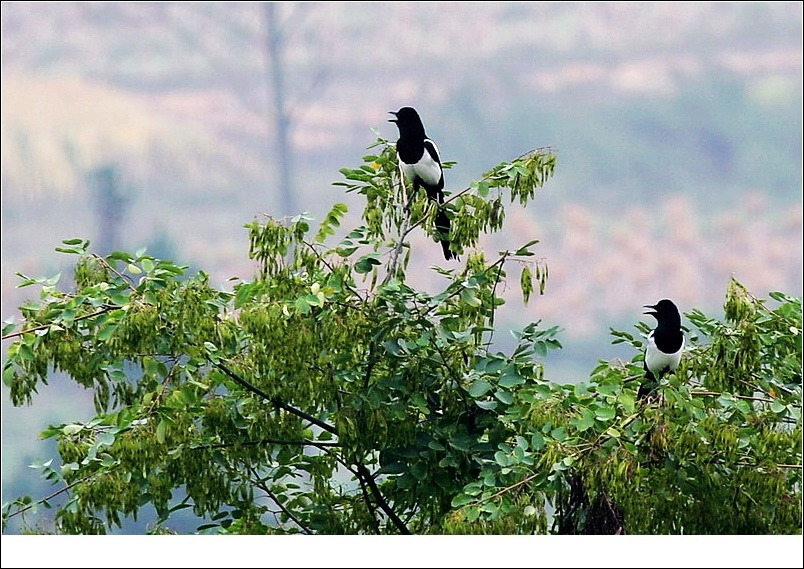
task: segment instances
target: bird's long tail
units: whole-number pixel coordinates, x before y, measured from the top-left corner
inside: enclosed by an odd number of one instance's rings
[[[450,230],[450,220],[443,208],[439,206],[435,219],[435,226],[439,236],[439,240],[442,247],[443,253],[446,260],[450,260],[457,257],[451,249],[448,237]]]

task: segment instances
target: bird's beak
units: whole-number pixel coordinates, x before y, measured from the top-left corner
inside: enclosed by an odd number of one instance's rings
[[[642,307],[652,309],[650,310],[646,311],[642,314],[656,315],[657,314],[655,305],[645,305]]]
[[[398,112],[393,111],[389,111],[389,114],[395,115],[393,119],[389,119],[388,122],[392,122],[396,123],[397,121],[396,117],[397,113]]]

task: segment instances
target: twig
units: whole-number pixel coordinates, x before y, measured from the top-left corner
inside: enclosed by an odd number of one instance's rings
[[[487,344],[487,346],[490,346],[493,340],[494,332],[494,320],[496,312],[494,305],[494,301],[496,293],[496,289],[499,283],[502,272],[502,266],[504,263],[506,258],[510,255],[510,251],[505,251],[501,258],[498,262],[500,262],[500,266],[495,278],[495,282],[492,288],[491,298],[492,302],[492,310],[489,327],[491,330]]]
[[[513,484],[499,491],[494,494],[476,501],[472,503],[466,505],[477,505],[496,498],[520,486],[529,482],[538,476],[538,473],[533,473],[535,474],[530,475],[516,483]]]
[[[749,396],[745,396],[732,394],[731,397],[738,399],[770,403],[774,400],[765,398]],[[690,391],[691,395],[700,396],[719,396],[723,395],[722,393],[710,391]]]
[[[294,445],[302,446],[325,447],[338,447],[342,445],[339,442],[325,441],[301,440],[295,441],[272,439],[263,439],[256,441],[248,441],[228,443],[221,443],[205,444],[192,447],[192,449],[203,449],[230,448],[240,446],[257,446],[265,444],[272,444],[293,446]]]
[[[102,263],[111,271],[121,278],[132,291],[136,290],[131,279],[127,277],[121,273],[110,264],[106,259],[95,253],[92,253],[93,258],[94,258]]]
[[[286,404],[277,397],[272,397],[263,391],[248,382],[219,362],[212,362],[216,367],[222,371],[237,383],[249,391],[258,395],[278,407],[319,427],[336,435],[338,434],[337,429],[333,426],[312,416],[301,410]]]
[[[311,535],[313,532],[306,526],[283,504],[258,475],[253,468],[249,468],[252,475],[256,480],[255,481],[256,486],[264,491],[270,499],[272,499],[287,516],[302,529],[304,533]]]
[[[44,324],[6,335],[1,338],[3,340],[9,339],[37,331],[49,328],[55,324],[51,323],[49,324]],[[74,322],[92,318],[113,310],[120,309],[120,306],[107,305],[96,312],[77,317],[72,320]]]
[[[366,467],[361,463],[356,464],[360,477],[364,479],[371,491],[378,505],[386,514],[402,534],[406,535],[410,535],[411,533],[403,522],[388,504],[385,500],[376,484],[373,477]]]
[[[6,519],[9,519],[49,500],[69,490],[79,484],[87,481],[99,474],[98,472],[97,472],[77,480],[43,498],[24,507],[8,515]]]
[[[338,432],[335,427],[285,403],[277,397],[272,397],[255,386],[246,381],[223,364],[219,362],[212,362],[215,366],[244,388],[272,403],[276,406],[338,436]],[[358,478],[362,478],[368,486],[380,508],[384,511],[402,534],[410,534],[409,530],[385,500],[371,475],[365,465],[358,463],[356,465]]]
[[[399,233],[400,237],[393,250],[391,260],[389,264],[389,268],[383,283],[384,284],[390,281],[396,273],[399,256],[404,245],[404,241],[412,228],[409,229],[410,221],[409,212],[411,204],[415,195],[413,192],[408,199],[406,205],[404,206],[403,223]],[[400,183],[404,187],[404,183],[400,175]]]

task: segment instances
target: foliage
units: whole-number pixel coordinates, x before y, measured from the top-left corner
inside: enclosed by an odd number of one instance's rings
[[[614,338],[635,348],[632,362],[600,364],[587,384],[559,385],[546,380],[542,358],[559,346],[558,331],[535,322],[514,333],[517,342],[510,355],[494,350],[494,315],[504,301],[497,292],[512,267],[517,268],[524,298],[545,290],[547,266],[532,253],[537,240],[489,259],[474,247],[482,234],[502,228],[506,200],[526,205],[552,174],[556,158],[549,149],[535,150],[494,168],[466,189],[449,196],[445,206],[453,221],[450,239],[465,261],[454,268],[433,267],[446,285],[433,295],[405,283],[412,252],[406,240],[413,230],[433,233],[434,206],[399,183],[394,147],[380,138],[360,168],[342,170],[345,180],[335,184],[365,196],[364,223],[330,246],[347,208],[337,203],[315,231],[304,214],[287,221],[267,219],[248,224],[251,257],[259,264],[254,280],[234,282],[231,292],[211,287],[208,276],[140,252],[98,256],[83,239],[66,240],[60,251],[78,256],[70,292],[57,288],[58,280],[24,278],[20,286],[39,285],[40,299],[21,307],[23,322],[4,327],[3,339],[12,339],[2,373],[15,405],[29,404],[54,370],[94,392],[97,416],[88,422],[50,426],[42,435],[57,440],[59,458],[36,466],[59,488],[45,501],[24,497],[3,506],[3,523],[40,505],[55,506],[59,532],[102,534],[150,504],[156,509],[153,532],[167,532],[172,513],[187,508],[205,520],[198,532],[230,533],[795,533],[801,524],[801,301],[779,293],[773,311],[734,282],[729,287],[725,325],[694,310],[688,317],[697,330],[680,370],[662,381],[660,402],[640,407],[634,400],[641,368],[641,340],[629,333],[613,331]]]

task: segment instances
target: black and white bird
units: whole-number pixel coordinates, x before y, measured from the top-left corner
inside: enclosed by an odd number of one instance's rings
[[[415,194],[420,187],[424,188],[429,199],[435,202],[438,208],[435,220],[435,225],[442,248],[445,260],[457,258],[450,246],[448,237],[450,229],[450,220],[442,206],[444,199],[444,176],[439,154],[436,144],[428,138],[418,112],[413,107],[403,107],[397,111],[389,111],[395,118],[388,120],[397,124],[399,135],[396,145],[398,161],[403,177],[411,183]]]
[[[640,387],[638,393],[638,399],[643,399],[651,395],[655,390],[663,374],[674,371],[678,368],[685,345],[685,338],[681,328],[681,317],[677,307],[670,299],[663,299],[654,305],[645,305],[644,308],[651,309],[644,313],[653,316],[657,319],[657,325],[648,335],[644,358],[644,365],[646,380]]]

